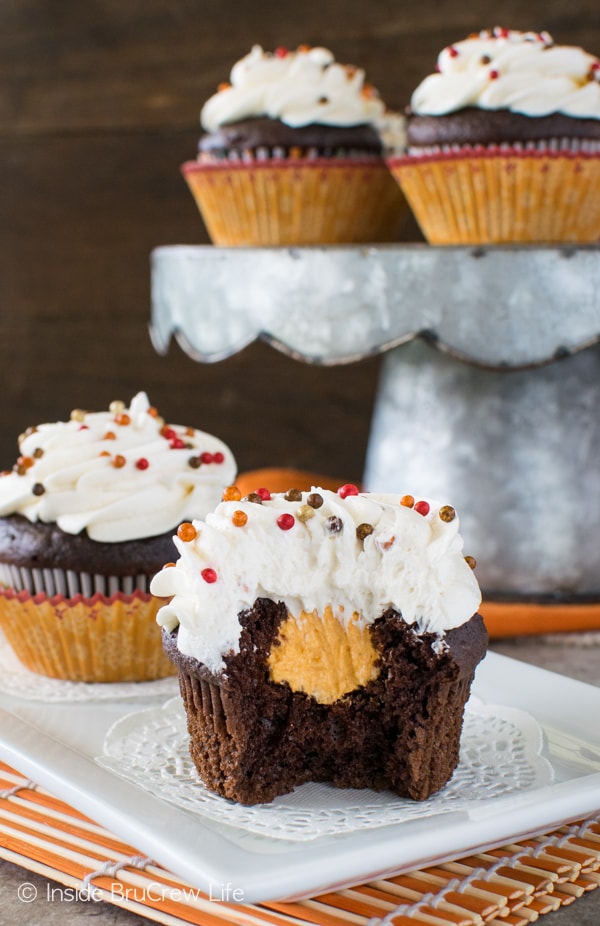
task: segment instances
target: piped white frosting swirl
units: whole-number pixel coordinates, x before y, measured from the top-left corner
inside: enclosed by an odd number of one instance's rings
[[[117,542],[156,536],[175,529],[183,521],[203,516],[219,502],[224,487],[236,477],[236,464],[230,449],[216,437],[191,428],[166,424],[152,409],[145,393],[139,392],[127,409],[123,403],[112,403],[111,410],[104,412],[73,412],[70,421],[43,424],[31,429],[20,440],[20,456],[14,471],[0,476],[0,516],[18,513],[32,521],[55,522],[68,534],[77,534],[84,529],[94,541]]]
[[[405,621],[420,630],[441,633],[466,622],[477,610],[482,598],[472,568],[465,560],[457,515],[443,521],[440,504],[429,500],[427,514],[401,504],[399,496],[368,494],[342,496],[331,491],[313,489],[323,500],[321,507],[312,508],[305,491],[297,501],[289,501],[280,493],[259,504],[248,500],[224,501],[202,521],[193,522],[196,534],[189,542],[175,538],[180,558],[155,576],[150,587],[153,594],[172,599],[158,611],[158,623],[170,630],[179,625],[178,646],[182,653],[194,657],[214,672],[223,667],[223,654],[238,651],[241,628],[238,615],[261,597],[284,602],[291,614],[298,616],[301,611],[323,613],[327,605],[343,624],[357,611],[361,625],[372,623],[390,606],[400,611]],[[368,523],[374,530],[362,539],[357,536],[357,526]]]
[[[437,61],[438,72],[425,78],[411,96],[411,110],[416,115],[442,115],[472,106],[493,110],[505,109],[531,117],[538,117],[559,113],[578,118],[600,118],[600,63],[597,58],[578,47],[555,45],[549,33],[523,32],[496,28],[465,39],[442,50]]]
[[[201,124],[206,131],[214,132],[222,125],[253,117],[266,116],[279,120],[292,127],[299,127],[315,123],[337,126],[347,126],[363,124],[377,124],[384,119],[385,107],[374,88],[366,84],[364,70],[336,63],[330,50],[320,47],[300,48],[296,51],[280,50],[269,54],[256,44],[250,52],[233,66],[230,76],[230,84],[222,88],[205,103],[201,111]]]

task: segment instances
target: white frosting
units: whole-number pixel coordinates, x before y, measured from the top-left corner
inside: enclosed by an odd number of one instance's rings
[[[597,58],[578,47],[554,45],[548,33],[523,32],[497,29],[492,32],[486,31],[443,49],[438,58],[438,73],[430,75],[415,89],[411,101],[411,109],[417,115],[441,115],[471,106],[492,110],[505,109],[532,117],[539,117],[555,113],[581,118],[600,118],[600,65]]]
[[[15,470],[0,477],[0,517],[17,512],[32,521],[55,522],[67,533],[76,534],[85,528],[91,539],[103,542],[117,542],[159,535],[174,530],[181,521],[203,516],[219,502],[224,487],[235,479],[236,465],[231,452],[222,441],[200,431],[176,425],[168,425],[152,412],[146,393],[136,394],[128,409],[121,403],[113,403],[113,411],[73,413],[71,421],[42,424],[20,439],[21,456],[17,464],[22,474]],[[197,467],[190,465],[190,459],[204,453],[217,454],[217,461],[206,462]],[[117,456],[124,458],[124,466],[114,466]],[[120,414],[127,416],[129,423],[118,423]]]
[[[400,504],[398,496],[365,494],[343,497],[333,492],[313,488],[325,501],[308,520],[301,520],[309,493],[302,493],[302,501],[286,501],[282,493],[260,504],[246,500],[223,502],[202,521],[193,522],[198,535],[191,541],[174,540],[181,556],[175,565],[164,568],[151,582],[152,594],[172,599],[159,610],[157,621],[170,630],[179,625],[178,646],[181,652],[194,657],[214,672],[223,666],[222,655],[239,649],[240,624],[238,615],[261,597],[284,602],[291,614],[298,615],[301,611],[322,613],[328,604],[341,622],[347,621],[356,610],[363,625],[374,622],[390,606],[401,612],[405,621],[423,631],[442,633],[467,621],[477,610],[482,598],[472,569],[464,559],[458,517],[450,521],[441,520],[439,504],[429,500],[430,510],[426,515]],[[373,532],[363,540],[357,538],[356,527],[364,522],[373,526]],[[293,515],[293,527],[283,531],[276,522],[281,514]],[[231,517],[240,510],[248,517],[244,526],[235,526]],[[343,528],[335,533],[328,530],[328,518],[339,518]],[[205,569],[214,570],[216,581],[207,583],[202,574]]]
[[[264,116],[280,120],[293,128],[316,123],[338,126],[348,126],[368,123],[376,125],[384,118],[385,106],[372,87],[365,85],[364,70],[336,63],[331,52],[324,48],[316,47],[269,54],[256,44],[249,54],[236,63],[231,70],[230,85],[221,89],[204,104],[201,113],[202,127],[209,132],[215,131],[222,125],[253,117]]]

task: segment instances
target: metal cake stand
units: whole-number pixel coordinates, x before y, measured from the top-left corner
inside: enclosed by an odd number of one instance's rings
[[[385,352],[367,453],[364,487],[375,491],[404,491],[446,500],[458,509],[468,551],[476,551],[479,583],[490,598],[600,601],[600,247],[440,247],[409,245],[274,248],[160,247],[152,253],[152,342],[158,353],[165,353],[172,336],[192,358],[204,362],[221,361],[260,337],[293,358],[315,364],[344,364]]]

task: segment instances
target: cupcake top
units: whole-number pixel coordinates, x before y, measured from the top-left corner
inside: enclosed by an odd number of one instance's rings
[[[383,117],[385,107],[376,90],[365,82],[364,70],[335,62],[333,54],[325,48],[301,46],[295,52],[280,48],[269,54],[256,44],[250,52],[232,67],[229,84],[223,85],[204,105],[201,112],[201,124],[206,131],[213,132],[223,125],[253,117],[267,116],[279,120],[291,127],[300,127],[315,123],[342,126],[375,123]]]
[[[106,412],[72,411],[70,421],[43,424],[31,428],[19,438],[20,455],[13,469],[0,476],[0,517],[20,516],[28,521],[56,524],[65,534],[78,535],[84,531],[91,540],[107,543],[115,543],[153,537],[174,531],[181,522],[203,515],[219,501],[223,488],[235,478],[236,464],[230,449],[216,437],[189,427],[166,424],[149,402],[145,392],[139,392],[127,408],[123,402],[113,402]]]
[[[557,113],[576,119],[600,119],[600,60],[578,47],[556,45],[548,32],[523,32],[501,28],[475,34],[442,50],[438,58],[437,72],[426,77],[413,93],[410,104],[410,112],[418,116],[439,116],[472,107],[488,110],[506,110],[529,117],[542,117]]]
[[[468,621],[479,608],[481,597],[470,558],[464,558],[458,518],[453,508],[430,500],[359,492],[355,486],[347,485],[334,492],[314,487],[309,493],[295,490],[271,495],[265,488],[242,499],[237,487],[226,488],[223,501],[204,520],[181,525],[175,542],[181,557],[155,576],[150,587],[155,596],[171,598],[159,611],[157,621],[169,631],[178,626],[178,647],[181,653],[195,658],[214,672],[223,667],[223,654],[239,651],[240,613],[252,607],[257,598],[265,598],[284,603],[292,616],[315,611],[322,615],[329,608],[342,625],[354,619],[361,626],[372,623],[391,607],[419,631],[441,634]]]
[[[232,67],[229,83],[223,84],[201,109],[201,124],[206,133],[200,141],[200,152],[221,149],[289,148],[298,145],[303,149],[362,149],[379,153],[383,150],[401,150],[405,144],[405,118],[399,114],[388,111],[375,88],[365,81],[365,72],[355,66],[338,64],[329,50],[321,47],[300,46],[295,52],[281,47],[271,54],[257,45]]]

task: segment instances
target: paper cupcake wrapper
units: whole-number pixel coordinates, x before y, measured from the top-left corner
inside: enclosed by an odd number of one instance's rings
[[[430,244],[555,243],[585,244],[600,241],[600,151],[568,149],[561,144],[530,149],[511,147],[467,148],[388,159],[388,167],[401,187],[423,233]]]
[[[401,219],[406,210],[404,199],[383,161],[379,159],[344,158],[338,159],[290,159],[242,162],[184,163],[181,169],[214,244],[224,246],[270,246],[380,242],[391,241],[397,236]]]
[[[175,668],[163,653],[160,630],[156,622],[156,613],[162,602],[145,592],[135,591],[129,595],[119,592],[107,596],[99,593],[88,596],[77,594],[70,597],[60,594],[49,596],[44,591],[33,594],[28,591],[3,588],[0,592],[0,627],[19,660],[30,671],[49,677],[79,682],[134,682],[154,680],[175,674]]]

